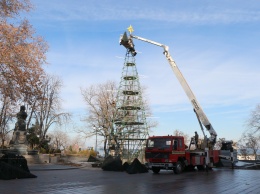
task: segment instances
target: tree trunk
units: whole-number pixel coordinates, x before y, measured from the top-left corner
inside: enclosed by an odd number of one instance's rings
[[[103,138],[105,139],[104,142],[104,147],[105,159],[108,155],[107,150],[106,148],[107,142],[107,137]]]
[[[4,148],[4,141],[5,141],[3,137],[2,139],[2,143],[1,147]]]

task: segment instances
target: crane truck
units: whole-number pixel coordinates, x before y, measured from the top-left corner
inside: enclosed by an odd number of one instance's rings
[[[145,151],[145,158],[147,167],[155,173],[159,173],[160,169],[172,169],[177,174],[181,173],[185,169],[194,169],[196,166],[198,170],[210,169],[222,159],[231,161],[232,168],[236,158],[232,145],[233,141],[226,141],[222,142],[221,150],[213,150],[217,138],[217,134],[202,108],[174,60],[172,58],[169,51],[169,47],[163,44],[131,34],[133,30],[130,25],[129,36],[126,32],[120,36],[119,43],[122,45],[134,56],[136,55],[133,39],[140,40],[163,48],[163,53],[168,61],[174,73],[181,85],[192,105],[204,137],[201,143],[195,142],[199,140],[194,137],[191,138],[190,146],[185,145],[183,136],[153,136],[148,138],[147,141]],[[203,126],[206,128],[210,135],[209,139],[205,134]]]

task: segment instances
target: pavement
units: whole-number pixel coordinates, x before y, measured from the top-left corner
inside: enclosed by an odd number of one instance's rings
[[[134,194],[177,193],[186,193],[203,194],[209,193],[213,194],[226,193],[230,194],[243,193],[247,193],[260,194],[260,170],[253,170],[222,168],[215,168],[211,171],[207,172],[203,171],[182,172],[184,173],[177,175],[170,171],[162,171],[158,174],[153,174],[150,170],[148,173],[136,174],[128,174],[125,172],[118,172],[104,171],[99,168],[94,168],[88,163],[82,163],[81,166],[77,166],[50,164],[34,164],[28,166],[32,174],[35,174],[38,178],[7,180],[0,180],[0,194],[28,194],[32,193],[39,194],[43,193],[54,194],[86,194],[84,193],[97,194],[101,193],[110,194],[131,194],[136,193]]]
[[[67,165],[59,164],[53,164],[47,163],[45,164],[29,164],[28,167],[30,171],[42,171],[59,170],[65,170],[78,169],[82,167],[80,166]]]

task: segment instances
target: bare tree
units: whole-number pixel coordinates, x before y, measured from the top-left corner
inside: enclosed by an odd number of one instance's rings
[[[251,151],[254,156],[256,160],[257,157],[257,152],[260,148],[260,134],[258,133],[254,133],[249,131],[245,131],[247,132],[244,132],[241,138],[238,143],[240,150],[245,148],[248,155]]]
[[[242,157],[242,158],[247,159],[248,159],[249,152],[247,148],[245,148],[242,144],[242,147],[240,147],[240,153]]]
[[[32,113],[28,114],[30,115],[28,119],[31,120],[30,116],[34,118],[35,120],[35,125],[37,128],[38,134],[40,138],[40,141],[44,140],[48,131],[52,125],[56,124],[61,125],[69,121],[71,116],[70,113],[62,112],[61,111],[61,104],[60,91],[62,84],[60,78],[53,76],[46,76],[44,80],[42,81],[41,96],[39,99],[33,99],[36,100],[32,103],[31,108]]]
[[[214,147],[215,150],[220,150],[222,146],[222,142],[225,141],[225,138],[218,138],[218,139],[215,144]]]
[[[106,147],[109,135],[111,131],[114,131],[113,121],[115,117],[116,113],[115,103],[116,95],[116,83],[112,81],[108,81],[104,84],[92,85],[85,89],[81,89],[82,95],[87,105],[88,115],[85,119],[87,123],[87,130],[78,130],[78,132],[83,133],[86,138],[96,135],[104,137],[104,150],[107,150]]]
[[[6,139],[7,134],[11,131],[11,128],[10,130],[9,125],[12,121],[14,113],[13,112],[13,110],[14,110],[12,105],[13,105],[9,97],[8,97],[4,95],[0,95],[0,100],[1,98],[0,105],[0,133],[1,143],[1,147],[4,147],[4,143]]]
[[[255,132],[260,131],[260,105],[259,103],[251,113],[249,118],[247,122],[248,127],[254,131]]]
[[[251,113],[248,120],[246,122],[248,128],[242,135],[237,145],[240,150],[240,153],[242,149],[244,151],[242,152],[246,155],[249,155],[251,151],[256,159],[256,154],[257,152],[260,148],[260,105],[259,103]]]
[[[239,151],[240,154],[242,158],[247,159],[248,155],[250,154],[248,149],[245,143],[240,139],[237,144]]]
[[[183,136],[184,137],[184,141],[185,145],[187,145],[188,146],[190,142],[189,135],[184,133],[184,132],[181,131],[177,129],[175,131],[174,129],[173,135],[176,136]]]
[[[87,137],[96,136],[103,136],[103,146],[105,153],[107,150],[107,145],[109,136],[115,132],[114,124],[113,126],[114,120],[117,118],[116,99],[117,84],[113,81],[108,81],[104,84],[92,85],[87,88],[81,90],[82,95],[87,105],[87,116],[85,120],[87,124],[87,129],[77,130],[77,132],[82,133]],[[146,102],[143,103],[149,115],[151,113],[150,108]],[[155,122],[148,122],[148,129],[157,125],[157,123]]]
[[[57,129],[55,130],[50,133],[49,132],[50,139],[51,137],[51,141],[50,143],[53,148],[57,150],[59,149],[60,150],[64,150],[69,146],[71,141],[69,137],[66,132],[59,129]]]
[[[85,144],[85,138],[83,137],[79,134],[78,135],[71,137],[70,138],[70,145],[76,145],[80,148],[83,148]]]

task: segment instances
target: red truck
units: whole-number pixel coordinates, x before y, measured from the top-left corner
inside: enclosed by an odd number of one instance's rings
[[[198,170],[203,170],[206,168],[212,168],[215,164],[219,162],[220,158],[220,150],[198,149],[191,150],[185,145],[184,141],[184,137],[180,136],[153,136],[148,138],[146,147],[145,152],[145,158],[147,167],[155,173],[159,173],[160,169],[171,169],[177,174],[181,173],[181,172],[186,169],[193,170],[196,166]]]

